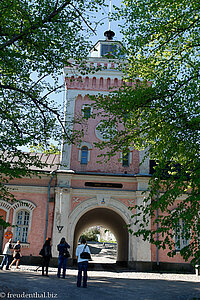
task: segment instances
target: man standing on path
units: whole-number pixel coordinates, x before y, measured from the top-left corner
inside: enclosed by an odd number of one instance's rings
[[[11,254],[12,256],[11,249],[13,249],[12,244],[12,239],[9,239],[9,240],[5,245],[3,253],[4,256],[1,264],[0,267],[1,271],[3,268],[4,264],[6,264],[6,270],[9,270],[9,266],[11,259]]]
[[[64,237],[63,237],[60,242],[61,243],[57,245],[57,250],[59,251],[58,266],[58,270],[57,277],[60,278],[61,270],[62,266],[63,268],[63,278],[65,278],[66,270],[67,261],[70,256],[68,249],[70,246],[66,241]]]
[[[89,252],[87,253],[91,254],[90,250],[87,244],[86,245],[86,241],[83,237],[81,240],[81,244],[77,246],[76,252],[76,256],[78,257],[77,263],[78,261],[78,272],[77,283],[77,287],[79,287],[81,286],[82,272],[82,271],[84,272],[83,281],[83,287],[86,288],[87,286],[87,275],[88,263],[88,259],[84,258],[84,259],[80,257],[81,253],[84,252]]]

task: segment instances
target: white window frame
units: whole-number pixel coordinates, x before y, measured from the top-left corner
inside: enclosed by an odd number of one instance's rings
[[[12,208],[12,204],[9,203],[3,200],[0,200],[0,209],[1,209],[6,212],[6,220],[4,221],[8,222],[9,220],[10,209]]]
[[[129,158],[129,162],[128,166],[123,166],[123,152],[120,152],[120,161],[123,167],[129,167],[132,163],[132,158],[133,152],[129,150],[128,155],[129,153],[128,157],[129,155],[128,160]]]
[[[28,232],[30,220],[30,212],[24,209],[20,210],[16,213],[16,220],[15,229],[14,242],[18,242],[16,241],[19,240],[23,243],[27,243],[28,236]],[[22,224],[17,224],[18,222],[18,217],[21,212],[22,218]],[[20,233],[21,234],[17,235],[18,228],[22,228],[20,229]],[[23,224],[26,222],[27,222],[27,224]],[[23,239],[24,237],[25,235],[25,240]],[[27,217],[29,218],[26,218]]]
[[[84,145],[81,149],[81,164],[86,165],[88,164],[88,157],[88,153],[89,151],[87,147],[85,146]],[[84,158],[83,153],[86,153],[87,155],[87,156],[85,156]]]
[[[82,115],[84,118],[84,109],[86,108],[90,108],[90,118],[91,116],[93,111],[93,107],[89,104],[84,104],[81,109],[82,111]]]
[[[13,220],[12,224],[15,225],[17,224],[17,220],[18,212],[23,211],[27,211],[29,214],[29,221],[27,235],[27,240],[29,235],[30,234],[32,221],[32,215],[33,211],[36,207],[36,205],[32,202],[28,200],[20,200],[18,201],[12,205],[13,210],[14,208],[13,215]],[[13,234],[13,238],[15,239],[16,228],[14,227],[12,230]],[[26,243],[22,242],[25,244],[27,244],[27,241]]]
[[[78,160],[80,163],[81,161],[81,156],[82,152],[81,154],[81,150],[83,147],[87,147],[88,149],[88,163],[90,160],[90,155],[91,157],[90,153],[92,149],[92,145],[88,142],[83,142],[79,145],[78,149],[79,147]]]
[[[179,219],[178,230],[180,230],[180,235],[175,232],[174,236],[175,246],[175,250],[178,252],[179,251],[189,244],[189,240],[187,240],[182,236],[182,232],[184,228],[184,221],[183,219]],[[177,243],[179,239],[180,237],[180,245],[177,245]]]

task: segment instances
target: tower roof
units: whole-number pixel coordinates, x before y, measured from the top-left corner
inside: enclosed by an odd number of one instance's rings
[[[108,58],[112,56],[112,57],[116,55],[119,49],[120,48],[122,47],[121,43],[118,41],[114,41],[113,38],[115,35],[115,33],[111,30],[109,30],[104,32],[104,36],[107,38],[104,40],[100,40],[90,49],[91,57],[108,57]]]
[[[106,40],[113,40],[113,38],[115,35],[115,33],[111,30],[106,31],[104,32],[104,36],[106,36]]]

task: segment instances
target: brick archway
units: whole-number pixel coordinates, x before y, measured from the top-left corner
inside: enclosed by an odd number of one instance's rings
[[[107,228],[111,230],[117,239],[118,247],[117,261],[120,262],[127,262],[128,260],[128,255],[129,235],[126,226],[127,225],[122,217],[114,211],[112,209],[99,207],[100,208],[94,208],[88,211],[80,217],[75,227],[74,234],[74,250],[73,248],[74,257],[75,259],[75,249],[78,242],[78,240],[82,232],[88,228],[92,226],[98,225],[102,225]]]

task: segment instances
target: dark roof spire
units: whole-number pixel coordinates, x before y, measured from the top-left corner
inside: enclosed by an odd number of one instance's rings
[[[111,29],[111,9],[112,7],[111,0],[110,0],[109,11],[109,16],[108,14],[109,22],[109,27],[108,31],[106,31],[104,32],[104,36],[106,36],[106,40],[109,41],[109,40],[113,40],[113,38],[115,35],[115,34]]]
[[[106,40],[113,40],[113,38],[115,35],[115,33],[111,30],[106,31],[104,32],[104,36],[106,36]]]

